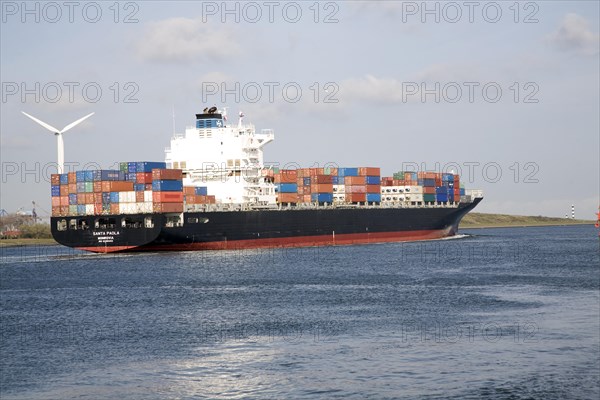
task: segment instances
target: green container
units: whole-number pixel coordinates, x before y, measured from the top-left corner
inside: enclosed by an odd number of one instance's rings
[[[92,182],[85,182],[85,193],[93,193],[94,191],[94,183]]]
[[[76,216],[77,214],[77,205],[69,205],[69,216]]]
[[[403,180],[405,176],[404,177],[404,172],[397,172],[393,174],[393,179],[399,180]]]
[[[280,167],[273,167],[273,172],[276,174],[278,174],[280,169],[278,168]]]
[[[120,171],[126,172],[127,174],[128,170],[128,163],[126,162],[121,162],[120,161],[119,166]]]
[[[424,194],[423,196],[424,202],[435,202],[436,200],[436,195],[434,194]]]

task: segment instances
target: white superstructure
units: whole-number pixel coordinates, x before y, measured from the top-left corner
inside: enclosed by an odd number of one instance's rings
[[[183,169],[184,186],[207,186],[209,194],[215,194],[218,203],[268,205],[276,203],[276,195],[272,175],[263,163],[263,147],[274,140],[274,132],[270,129],[262,129],[260,133],[256,133],[253,124],[243,124],[243,116],[241,112],[236,126],[228,125],[226,112],[213,107],[200,114],[196,114],[196,127],[187,127],[184,134],[174,134],[170,142],[170,147],[165,149],[165,159],[167,167]]]

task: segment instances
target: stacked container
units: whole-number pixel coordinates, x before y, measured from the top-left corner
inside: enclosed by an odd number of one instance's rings
[[[154,168],[151,170],[152,176],[152,192],[153,212],[157,213],[172,212],[183,212],[183,203],[184,199],[183,192],[182,169],[168,169]]]
[[[184,186],[183,189],[184,201],[184,205],[185,211],[201,211],[203,205],[208,204],[216,204],[216,199],[214,195],[208,195],[207,187],[202,187]]]

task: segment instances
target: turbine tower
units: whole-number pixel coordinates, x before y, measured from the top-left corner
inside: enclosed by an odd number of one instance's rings
[[[94,114],[93,112],[74,122],[66,126],[61,130],[59,130],[48,124],[22,111],[23,114],[31,119],[40,125],[54,133],[57,138],[57,153],[58,173],[60,174],[64,173],[64,146],[63,133],[69,130],[85,120]]]

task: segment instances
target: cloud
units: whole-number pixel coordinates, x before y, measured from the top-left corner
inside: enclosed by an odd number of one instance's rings
[[[168,63],[187,63],[197,61],[218,60],[240,54],[240,48],[235,39],[233,31],[225,27],[217,28],[201,21],[200,19],[178,18],[170,18],[161,21],[149,23],[142,39],[136,43],[136,50],[139,57],[143,60]]]
[[[556,31],[549,36],[549,42],[561,50],[566,51],[572,51],[584,55],[595,55],[599,53],[600,41],[600,35],[591,31],[588,21],[578,14],[568,13],[564,18]]]
[[[378,78],[372,75],[368,74],[361,78],[353,78],[343,81],[340,85],[340,92],[339,97],[341,102],[350,101],[367,101],[378,104],[398,103],[402,101],[402,92],[403,94],[402,82],[392,78]]]

